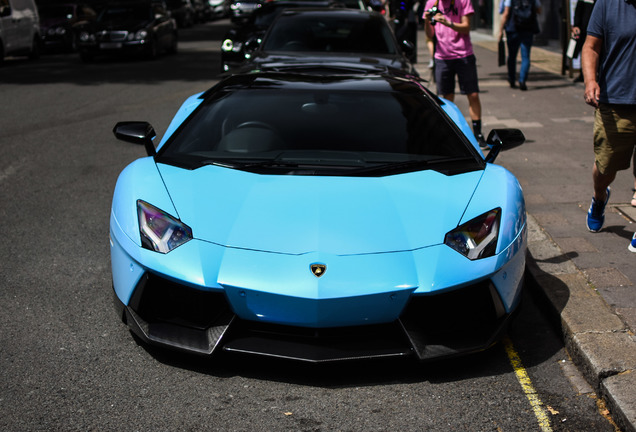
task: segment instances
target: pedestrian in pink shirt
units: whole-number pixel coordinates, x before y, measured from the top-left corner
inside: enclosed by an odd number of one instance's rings
[[[446,99],[454,102],[456,77],[459,84],[460,93],[467,95],[469,106],[469,114],[472,121],[474,135],[482,148],[487,148],[481,129],[481,107],[476,62],[470,37],[470,21],[474,13],[473,7],[470,0],[427,0],[424,14],[426,36],[437,41],[434,57],[435,63],[435,78],[437,86],[437,93]]]

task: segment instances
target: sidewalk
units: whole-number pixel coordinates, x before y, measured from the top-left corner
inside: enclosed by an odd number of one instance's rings
[[[621,171],[612,185],[612,196],[607,208],[605,226],[600,233],[590,233],[585,226],[585,217],[591,200],[593,155],[592,144],[593,109],[583,102],[583,85],[573,83],[569,76],[561,76],[561,54],[539,47],[532,47],[532,64],[526,93],[508,86],[506,68],[497,66],[496,40],[488,34],[472,32],[472,39],[477,59],[481,93],[483,130],[485,136],[492,128],[514,127],[522,130],[528,139],[522,146],[502,152],[496,160],[517,176],[524,190],[529,222],[529,273],[560,328],[569,354],[597,393],[604,399],[613,418],[624,432],[636,432],[636,257],[627,247],[636,227],[636,208],[630,206],[633,183],[632,170]],[[424,31],[418,32],[418,62],[416,66],[423,78],[429,79],[428,62],[430,58],[426,48]],[[466,98],[457,91],[455,102],[466,115],[468,111]]]

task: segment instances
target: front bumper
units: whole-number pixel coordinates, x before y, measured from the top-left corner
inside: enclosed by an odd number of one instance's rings
[[[59,35],[55,34],[51,35],[47,34],[41,37],[42,46],[47,50],[60,50],[62,49],[67,50],[71,50],[73,47],[73,37],[71,34]]]
[[[146,40],[132,40],[134,41],[89,43],[91,44],[83,43],[78,45],[78,50],[82,53],[95,56],[100,55],[133,55],[147,52],[151,48]]]
[[[367,358],[414,356],[421,361],[485,350],[498,340],[519,301],[524,278],[526,233],[524,229],[515,243],[495,257],[470,262],[444,245],[411,252],[372,255],[361,257],[329,257],[329,275],[342,282],[331,289],[318,283],[319,279],[308,274],[308,285],[291,269],[303,267],[301,274],[309,273],[305,266],[296,265],[295,260],[313,262],[312,257],[301,256],[289,257],[253,251],[233,250],[193,240],[164,256],[137,248],[133,254],[128,254],[111,231],[111,251],[116,307],[132,331],[147,343],[197,354],[210,355],[220,351],[245,353],[313,362],[337,361]],[[165,258],[169,260],[176,272],[157,272]],[[460,268],[463,262],[467,272],[473,271],[472,279],[462,272],[447,270]],[[199,263],[192,260],[189,247],[203,257]],[[351,279],[339,274],[341,264],[350,273]],[[223,267],[204,265],[208,262],[223,262]],[[255,260],[253,254],[265,254]],[[355,268],[365,268],[361,274]]]
[[[456,356],[486,349],[496,342],[505,329],[513,311],[506,312],[500,297],[490,280],[458,290],[431,296],[415,296],[411,298],[398,319],[387,323],[344,327],[311,328],[261,323],[241,319],[234,314],[223,293],[191,289],[152,274],[146,274],[141,280],[129,305],[125,306],[115,295],[115,306],[133,333],[149,344],[204,355],[211,355],[221,350],[229,352],[252,354],[317,363],[372,358],[413,356],[422,361]]]

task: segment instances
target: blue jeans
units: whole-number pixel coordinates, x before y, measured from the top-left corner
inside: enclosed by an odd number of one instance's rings
[[[519,49],[520,47],[522,59],[519,81],[525,83],[528,76],[530,65],[530,53],[533,42],[533,32],[506,32],[507,40],[508,54],[509,54],[507,62],[509,82],[514,83],[516,80],[516,61]]]

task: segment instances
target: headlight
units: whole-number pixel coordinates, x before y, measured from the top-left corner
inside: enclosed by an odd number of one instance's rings
[[[146,30],[138,30],[140,31],[136,32],[135,37],[136,40],[143,40],[147,38],[148,36],[148,31]]]
[[[234,46],[233,41],[230,39],[225,39],[223,42],[221,47],[222,51],[227,52],[232,51],[232,50]]]
[[[151,250],[162,253],[167,253],[192,239],[192,231],[188,226],[159,209],[143,201],[138,200],[137,205],[142,247]]]
[[[62,35],[66,34],[66,29],[63,27],[58,27],[55,29],[55,33],[58,35]]]
[[[494,255],[496,251],[501,214],[501,208],[496,208],[475,218],[447,233],[445,237],[444,243],[461,254],[472,260],[489,257]]]
[[[82,42],[85,42],[94,41],[94,35],[87,32],[81,32],[79,36],[79,40]]]

